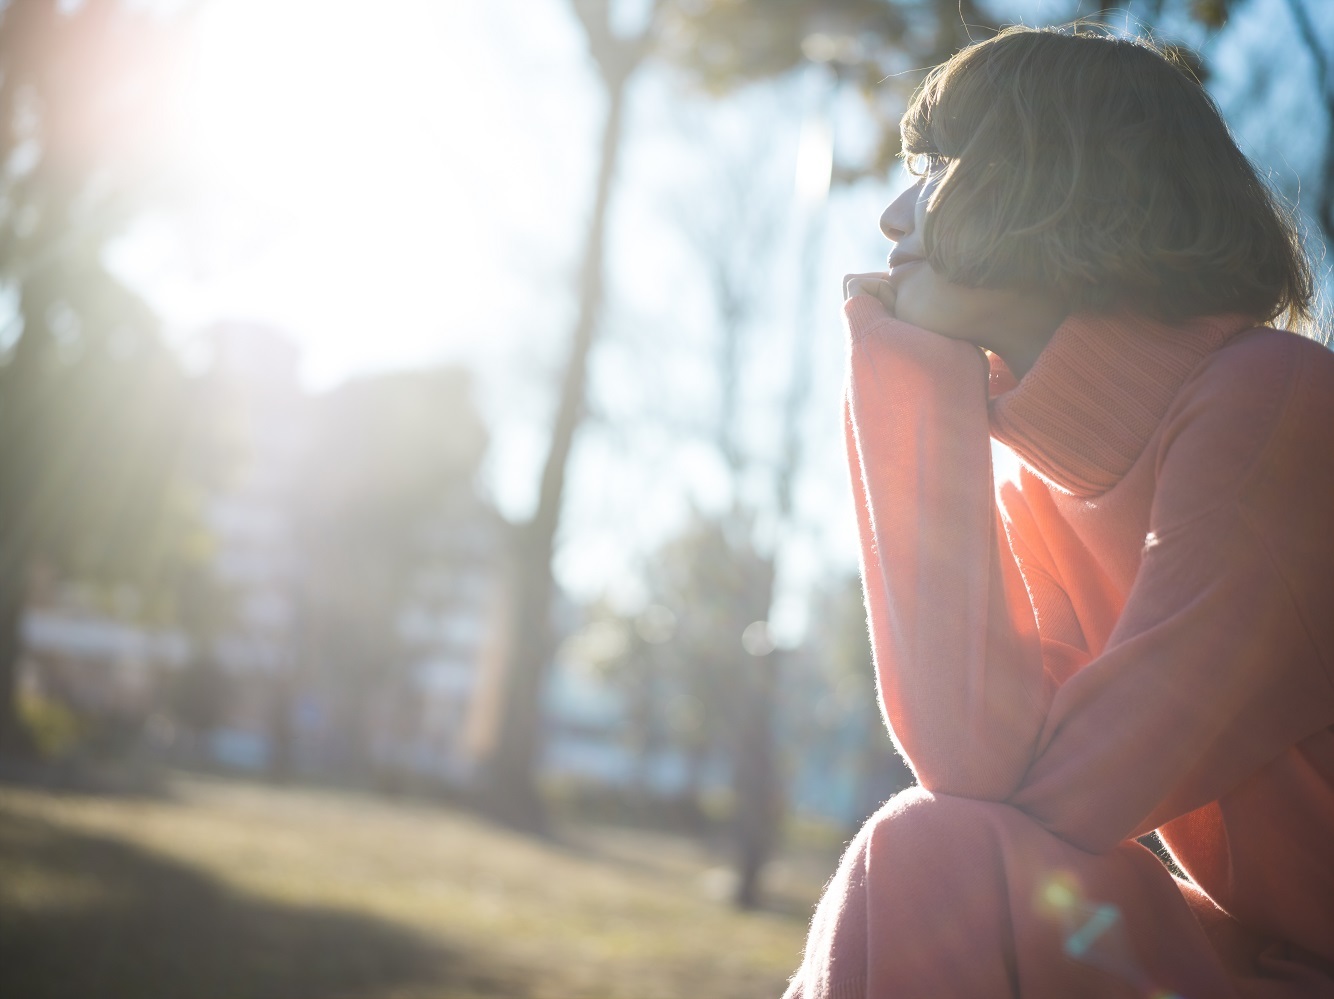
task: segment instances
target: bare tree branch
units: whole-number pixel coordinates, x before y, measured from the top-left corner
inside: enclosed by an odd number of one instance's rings
[[[1320,190],[1315,215],[1327,243],[1334,241],[1334,92],[1331,88],[1330,60],[1322,45],[1316,28],[1302,0],[1286,0],[1300,37],[1312,60],[1320,93],[1326,109],[1326,134],[1321,171]]]

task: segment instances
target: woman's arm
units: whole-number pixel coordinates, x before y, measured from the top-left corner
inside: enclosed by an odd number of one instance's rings
[[[1148,533],[1134,585],[1104,649],[1062,685],[1053,700],[1030,767],[1012,801],[1068,839],[1095,850],[1148,830],[1224,795],[1294,745],[1334,723],[1334,616],[1328,607],[1334,588],[1334,360],[1322,347],[1286,334],[1265,333],[1230,347],[1177,403],[1156,453],[1157,475]]]
[[[896,740],[924,787],[940,792],[1002,801],[1013,793],[1029,766],[1055,687],[1045,674],[1027,594],[1007,545],[998,544],[999,527],[992,492],[986,365],[979,348],[896,321],[865,294],[848,300],[851,357],[847,401],[847,443],[861,540],[862,570],[882,704]]]
[[[1329,522],[1334,496],[1328,440],[1334,414],[1314,411],[1321,393],[1307,388],[1270,436],[1282,440],[1305,434],[1304,454],[1267,446],[1264,476],[1247,466],[1238,441],[1237,408],[1218,404],[1183,414],[1160,458],[1158,498],[1152,514],[1156,535],[1112,639],[1095,660],[1074,642],[1040,641],[1030,596],[996,516],[992,497],[984,367],[974,348],[898,323],[867,296],[849,301],[852,360],[848,399],[849,451],[861,533],[863,570],[882,700],[889,724],[923,785],[934,791],[1011,802],[1075,844],[1097,851],[1216,798],[1308,734],[1334,722],[1334,694],[1327,671],[1334,641],[1298,595],[1334,591],[1334,549]],[[1061,612],[1056,582],[1030,572],[1038,619]],[[1282,479],[1283,490],[1255,484]]]

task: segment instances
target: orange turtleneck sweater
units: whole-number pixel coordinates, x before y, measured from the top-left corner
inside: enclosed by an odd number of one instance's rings
[[[1208,973],[1160,967],[1157,980],[1197,981],[1195,996],[1218,994],[1222,977],[1241,995],[1314,995],[1312,981],[1334,988],[1334,462],[1334,355],[1312,342],[1235,317],[1210,317],[1172,326],[1129,315],[1070,317],[1018,385],[996,358],[989,373],[980,350],[897,321],[868,295],[845,304],[851,343],[847,425],[867,603],[883,713],[926,798],[972,800],[1004,806],[1006,837],[1028,836],[1068,869],[1133,847],[1133,838],[1157,828],[1194,887],[1148,872],[1191,902],[1220,955]],[[892,855],[893,833],[864,830],[825,896],[792,995],[961,994],[895,980],[893,949],[935,945],[839,927],[889,925],[882,913],[923,892],[900,880],[920,858]],[[1036,870],[1009,868],[1004,920],[1016,936],[1007,943],[973,940],[972,946],[1023,949],[1022,914],[1030,909]],[[1276,949],[1305,969],[1289,991],[1261,967]],[[992,483],[992,437],[1018,457],[1018,478]],[[982,994],[1049,994],[1021,987],[1022,954],[1008,954],[1009,980]],[[1162,912],[1120,902],[1137,940]],[[950,849],[948,824],[929,839],[964,866],[993,863]],[[867,824],[887,829],[912,809],[890,807]],[[867,949],[866,961],[832,960],[838,946]]]

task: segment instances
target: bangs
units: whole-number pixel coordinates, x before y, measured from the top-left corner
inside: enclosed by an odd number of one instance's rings
[[[964,69],[966,62],[966,51],[953,60],[933,68],[913,95],[900,124],[901,156],[905,161],[914,156],[940,157],[946,160],[956,158],[966,145],[967,137],[975,134],[995,107],[995,92],[988,93],[986,87],[975,85],[979,72]]]

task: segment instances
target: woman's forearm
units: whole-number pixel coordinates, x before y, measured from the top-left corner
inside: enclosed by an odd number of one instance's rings
[[[1009,797],[1029,766],[1051,696],[1026,591],[997,521],[992,488],[985,366],[977,348],[895,321],[872,298],[861,296],[848,301],[851,358],[847,402],[847,439],[861,541],[862,565],[881,698],[889,725],[923,785],[935,791],[999,800]]]

